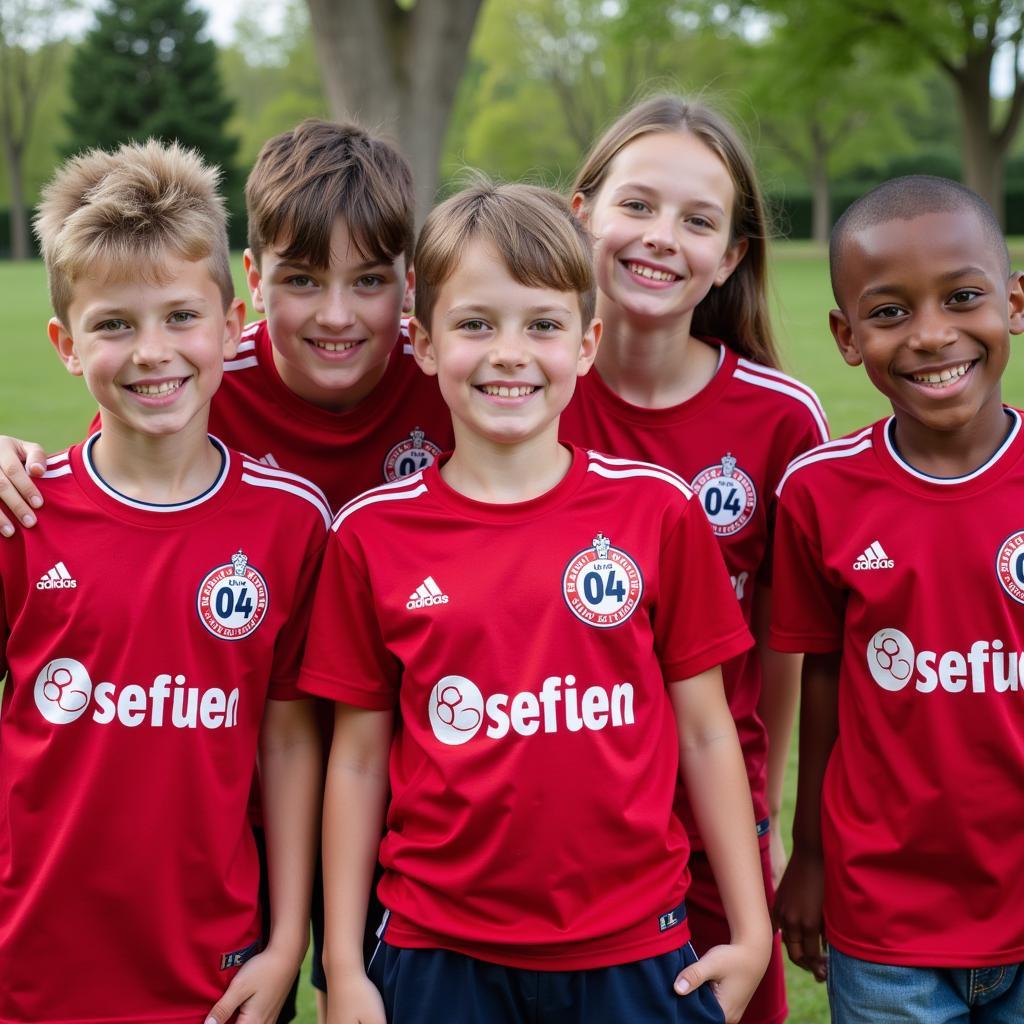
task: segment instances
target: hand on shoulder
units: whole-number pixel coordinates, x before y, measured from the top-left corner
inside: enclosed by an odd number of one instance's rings
[[[8,436],[0,436],[0,529],[0,535],[7,537],[13,536],[16,523],[29,529],[36,524],[35,510],[43,504],[43,499],[32,478],[40,478],[46,470],[46,458],[44,450],[37,444]]]

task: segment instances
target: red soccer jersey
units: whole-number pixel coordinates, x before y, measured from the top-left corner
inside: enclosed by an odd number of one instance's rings
[[[720,545],[744,618],[750,623],[755,588],[765,562],[769,541],[769,514],[775,488],[791,458],[827,439],[827,423],[813,391],[782,373],[738,357],[734,351],[721,344],[720,366],[713,380],[693,398],[672,408],[650,409],[631,405],[613,392],[594,370],[578,381],[576,395],[562,416],[560,434],[567,440],[624,457],[642,459],[666,467],[686,479],[698,495]],[[767,735],[756,710],[761,690],[760,660],[753,649],[723,666],[726,691],[742,745],[758,822],[767,818]],[[691,842],[701,845],[685,797],[677,810],[691,829]]]
[[[1024,713],[1020,702],[1024,676],[1024,437],[1019,412],[1008,410],[1011,436],[987,464],[967,477],[945,480],[924,476],[903,462],[892,444],[892,418],[813,451],[794,463],[780,488],[776,536],[772,644],[783,651],[842,652],[839,686],[839,736],[827,768],[822,805],[825,858],[825,911],[828,941],[849,955],[877,962],[914,966],[981,967],[1024,960],[1024,849],[1019,826],[1024,817]]]
[[[423,469],[453,444],[451,418],[435,380],[420,371],[411,354],[405,322],[383,378],[360,404],[347,412],[331,412],[302,399],[283,383],[274,363],[266,320],[247,325],[236,357],[226,361],[223,380],[210,406],[210,430],[231,446],[248,453],[262,463],[303,475],[323,490],[334,510],[368,488]],[[99,429],[99,416],[93,421],[93,429]]]
[[[571,470],[557,487],[535,500],[513,505],[479,504],[446,486],[436,467],[354,499],[335,519],[314,610],[300,685],[311,693],[368,708],[398,707],[399,718],[390,758],[392,801],[380,857],[385,870],[379,895],[391,912],[387,940],[397,946],[449,948],[488,961],[529,968],[580,969],[636,960],[679,947],[688,936],[681,904],[687,887],[687,838],[671,808],[678,771],[678,736],[666,683],[690,677],[746,649],[750,641],[704,517],[685,483],[663,469],[575,450]]]
[[[210,430],[263,462],[298,473],[318,484],[335,510],[364,490],[423,469],[453,445],[451,418],[435,379],[424,374],[413,359],[404,323],[385,375],[370,394],[354,409],[339,413],[324,410],[300,398],[283,383],[272,360],[272,346],[265,320],[247,326],[236,358],[226,361],[223,381],[211,404]]]
[[[118,1021],[182,1024],[201,1022],[260,937],[257,858],[246,810],[265,700],[293,698],[314,579],[329,519],[326,501],[309,483],[223,449],[224,466],[214,486],[192,503],[155,507],[117,495],[97,476],[89,460],[92,439],[50,460],[40,486],[48,506],[37,527],[0,546],[0,675],[7,671],[0,724],[0,1021],[80,1024]]]

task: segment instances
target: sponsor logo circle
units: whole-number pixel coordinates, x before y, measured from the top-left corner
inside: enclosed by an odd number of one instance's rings
[[[882,688],[891,692],[898,692],[907,686],[911,678],[915,662],[915,652],[913,644],[905,634],[895,628],[886,628],[876,632],[869,641],[867,647],[867,663],[873,679]]]
[[[997,553],[996,562],[997,575],[1004,590],[1010,597],[1019,603],[1024,603],[1024,530],[1016,532],[1006,539]]]
[[[197,598],[197,610],[201,621],[208,631],[219,638],[230,641],[240,640],[255,631],[264,619],[269,605],[268,588],[262,575],[250,564],[243,552],[239,551],[228,563],[220,566],[209,572],[200,585]]]
[[[424,432],[416,428],[409,436],[393,446],[386,455],[383,466],[383,474],[385,481],[390,482],[406,477],[429,467],[442,454],[440,448],[425,436]]]
[[[457,746],[468,742],[479,730],[483,720],[484,702],[480,689],[470,680],[461,676],[449,675],[438,681],[431,691],[428,710],[429,720],[436,738],[446,745]]]
[[[625,622],[638,607],[643,591],[643,579],[639,567],[628,553],[611,545],[608,539],[599,533],[592,546],[580,552],[571,559],[565,570],[562,583],[563,595],[570,609],[579,620],[598,628],[612,628]]]
[[[726,455],[720,463],[706,468],[694,477],[691,485],[698,498],[715,535],[719,537],[731,536],[744,528],[753,516],[757,505],[757,494],[752,480],[737,464],[734,456]]]
[[[89,705],[92,693],[92,682],[86,669],[78,660],[67,658],[58,658],[49,662],[39,673],[35,682],[34,694],[37,707],[45,719],[53,724],[63,725],[74,721],[82,715]]]

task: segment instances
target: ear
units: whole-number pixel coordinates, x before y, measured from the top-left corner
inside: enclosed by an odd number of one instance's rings
[[[239,346],[241,333],[245,322],[245,304],[243,300],[236,298],[231,302],[225,315],[225,329],[223,349],[225,359],[233,358],[236,354]]]
[[[414,318],[409,321],[408,330],[413,354],[421,370],[429,376],[436,376],[438,372],[437,360],[435,350],[428,332],[419,319]]]
[[[853,331],[845,314],[840,309],[834,309],[829,312],[829,326],[841,355],[845,362],[852,367],[862,364],[862,359],[853,337]]]
[[[581,224],[586,225],[588,220],[588,212],[586,204],[586,198],[582,192],[577,191],[572,196],[570,205],[573,214]]]
[[[1018,271],[1011,274],[1007,284],[1009,312],[1009,332],[1014,335],[1024,333],[1024,273]]]
[[[243,265],[247,283],[252,300],[253,308],[260,313],[266,313],[262,288],[262,277],[258,260],[253,254],[251,248],[246,248],[243,253]]]
[[[54,317],[49,320],[47,329],[49,338],[68,372],[76,376],[82,376],[84,371],[76,352],[73,338],[58,318]]]
[[[714,286],[719,287],[725,283],[745,256],[748,250],[749,240],[745,237],[739,239],[732,245],[727,250],[720,263],[715,275]]]
[[[409,267],[405,276],[405,289],[403,297],[402,313],[410,314],[414,311],[415,289],[415,271],[413,267]]]
[[[595,359],[603,332],[603,322],[598,318],[593,318],[583,335],[577,363],[577,376],[583,376],[588,373]]]

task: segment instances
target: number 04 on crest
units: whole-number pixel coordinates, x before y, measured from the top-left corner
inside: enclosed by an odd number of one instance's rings
[[[200,585],[197,598],[197,609],[200,619],[207,630],[218,638],[231,641],[242,639],[256,630],[265,617],[269,601],[268,590],[263,576],[249,563],[246,555],[240,549],[229,561],[209,572]]]
[[[589,625],[600,628],[611,628],[624,622],[635,612],[643,592],[643,579],[639,568],[630,555],[620,549],[613,547],[609,538],[600,532],[592,540],[592,546],[580,552],[570,560],[563,577],[563,595],[570,609],[576,617]]]

